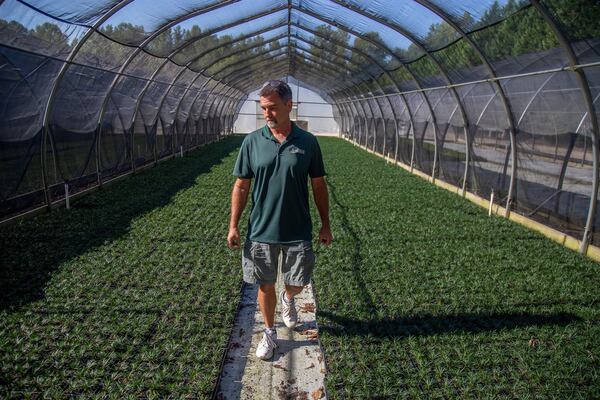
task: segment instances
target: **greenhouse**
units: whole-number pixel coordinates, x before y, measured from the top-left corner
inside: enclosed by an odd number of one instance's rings
[[[0,2],[0,246],[0,398],[280,398],[284,399],[357,398],[600,398],[600,212],[599,208],[600,70],[600,3],[595,0],[222,0],[5,0]],[[333,242],[327,247],[318,243],[321,214],[314,185],[309,188],[316,265],[311,279],[298,301],[300,326],[288,329],[279,320],[280,358],[258,363],[252,356],[261,319],[252,285],[242,282],[242,251],[227,246],[235,163],[250,131],[267,130],[258,92],[270,80],[286,81],[293,89],[292,125],[313,132],[324,160]],[[250,211],[247,206],[240,223],[243,240]]]

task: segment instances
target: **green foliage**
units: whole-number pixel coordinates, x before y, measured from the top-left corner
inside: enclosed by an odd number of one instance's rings
[[[383,41],[380,37],[378,32],[368,32],[365,36],[369,40],[365,40],[357,37],[354,42],[352,46],[373,58],[380,61],[380,63],[384,64],[385,60],[389,58],[388,52],[381,47],[372,43],[383,43]],[[352,53],[352,57],[355,58],[354,53]]]
[[[317,317],[328,369],[326,384],[330,398],[409,398],[413,399],[516,398],[600,398],[598,364],[600,360],[600,271],[597,264],[533,232],[500,217],[488,217],[485,210],[458,196],[439,188],[345,142],[330,137],[320,139],[328,174],[332,228],[335,240],[332,246],[318,248],[314,280],[318,303]]]
[[[37,37],[50,43],[54,45],[58,45],[63,46],[67,44],[68,38],[60,29],[56,24],[46,22],[42,24],[37,26],[32,32],[33,36]]]
[[[136,25],[129,23],[122,22],[114,28],[111,24],[101,27],[100,32],[112,39],[121,43],[126,44],[137,44],[141,39],[144,33],[144,27],[140,25]]]
[[[432,76],[440,74],[440,70],[435,64],[429,57],[422,57],[417,60],[410,63],[408,68],[412,70],[415,75],[419,78],[423,79]]]
[[[215,383],[239,299],[241,276],[239,254],[227,249],[225,240],[229,211],[227,206],[232,182],[231,171],[241,138],[229,138],[114,184],[74,201],[72,210],[62,209],[0,229],[3,258],[0,274],[0,397],[4,399],[39,398],[208,398]]]
[[[533,7],[529,7],[518,14],[507,19],[503,22],[478,32],[473,36],[475,40],[490,60],[501,60],[533,52],[541,51],[557,47],[558,43],[556,37],[550,27]]]
[[[600,36],[600,3],[595,0],[545,0],[544,4],[553,12],[555,17],[561,24],[564,32],[573,40],[581,40],[591,38],[596,38]]]
[[[596,398],[600,396],[597,372],[600,337],[600,271],[595,263],[505,219],[488,216],[483,209],[335,138],[320,138],[328,175],[334,245],[316,249],[315,287],[319,303],[318,318],[328,369],[326,384],[331,398]],[[72,210],[60,210],[0,229],[3,258],[0,280],[0,398],[56,397],[111,398],[207,398],[213,388],[239,297],[241,277],[239,254],[225,248],[232,167],[241,138],[230,138],[179,159],[171,161],[76,200]],[[311,203],[313,220],[318,221],[317,211]]]
[[[471,45],[463,39],[460,39],[449,46],[437,51],[433,54],[446,70],[457,70],[463,68],[467,68],[479,65],[483,62]]]

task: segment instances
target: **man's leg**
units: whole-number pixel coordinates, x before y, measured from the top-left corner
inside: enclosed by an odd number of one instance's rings
[[[244,281],[251,284],[259,284],[258,297],[258,303],[265,325],[265,331],[262,338],[257,347],[256,352],[257,357],[264,360],[270,359],[273,356],[276,345],[277,334],[274,325],[274,316],[276,305],[275,283],[277,276],[277,263],[274,254],[276,249],[270,244],[246,241],[243,253],[243,265]]]
[[[257,347],[256,354],[257,357],[263,360],[267,360],[272,358],[277,347],[276,341],[277,335],[274,325],[274,318],[276,303],[275,284],[260,284],[258,292],[258,301],[265,326],[265,330],[262,338]]]
[[[288,328],[292,328],[296,326],[297,320],[297,312],[294,301],[294,297],[302,291],[304,287],[310,283],[311,276],[315,261],[315,257],[312,249],[312,245],[309,241],[287,246],[284,251],[284,261],[282,266],[283,278],[285,285],[285,290],[280,294],[282,319]]]
[[[258,300],[259,306],[266,328],[270,329],[274,329],[274,318],[276,306],[276,297],[275,284],[261,284],[259,287],[258,296]]]

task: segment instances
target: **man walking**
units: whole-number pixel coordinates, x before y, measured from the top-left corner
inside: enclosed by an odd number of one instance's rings
[[[319,242],[328,246],[333,240],[329,225],[327,185],[324,178],[325,170],[319,145],[315,137],[289,120],[292,107],[292,91],[284,81],[272,80],[265,83],[259,93],[261,106],[266,123],[264,127],[249,134],[243,141],[233,173],[237,178],[233,187],[230,224],[227,240],[230,248],[240,248],[241,241],[238,223],[246,204],[251,184],[251,179],[255,179],[252,194],[252,204],[247,237],[243,247],[242,261],[244,282],[259,285],[258,303],[266,328],[256,352],[258,358],[267,360],[273,357],[277,337],[274,320],[277,297],[275,290],[280,252],[283,260],[281,267],[285,288],[279,295],[283,321],[288,328],[293,328],[298,320],[293,298],[310,282],[315,259],[312,247],[312,224],[309,209],[307,182],[310,177],[314,200],[321,219]]]

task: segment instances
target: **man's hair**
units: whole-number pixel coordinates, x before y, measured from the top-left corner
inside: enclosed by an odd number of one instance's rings
[[[285,103],[292,100],[292,91],[288,84],[283,81],[279,80],[269,80],[263,84],[260,90],[259,95],[261,97],[269,96],[273,94],[278,94],[281,99]]]

